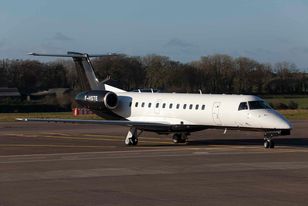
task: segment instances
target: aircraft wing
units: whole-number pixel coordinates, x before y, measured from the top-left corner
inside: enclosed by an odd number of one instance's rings
[[[71,119],[62,119],[42,118],[16,118],[17,121],[32,122],[46,122],[65,123],[69,123],[88,124],[94,124],[111,125],[115,125],[133,127],[141,128],[156,127],[164,128],[172,126],[167,122],[146,122],[138,121],[118,120],[91,120]]]
[[[140,121],[118,120],[90,120],[72,119],[68,119],[36,118],[16,118],[17,121],[32,122],[44,122],[65,123],[87,124],[115,125],[130,127],[134,127],[138,129],[147,131],[164,132],[189,132],[198,131],[209,128],[209,126],[203,125],[195,125],[175,124],[171,124],[168,122],[159,121],[155,122],[144,121]]]

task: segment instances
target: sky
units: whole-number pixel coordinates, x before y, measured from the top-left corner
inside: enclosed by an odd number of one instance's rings
[[[155,0],[89,0],[85,1],[77,0],[0,0],[0,58],[28,59],[37,59],[38,57],[26,56],[28,52],[63,53],[74,51],[90,53],[122,53],[133,56],[137,55],[143,56],[151,54],[165,55],[176,61],[186,62],[197,60],[202,56],[217,54],[226,54],[234,57],[245,56],[266,63],[272,63],[286,61],[296,64],[299,69],[308,69],[308,0]]]

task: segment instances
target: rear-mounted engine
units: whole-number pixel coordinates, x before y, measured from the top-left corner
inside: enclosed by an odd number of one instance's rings
[[[92,91],[88,91],[80,93],[75,97],[76,102],[82,107],[85,107],[94,110],[111,110],[116,108],[118,104],[118,98],[116,94],[112,92],[108,91],[94,90],[90,90]]]

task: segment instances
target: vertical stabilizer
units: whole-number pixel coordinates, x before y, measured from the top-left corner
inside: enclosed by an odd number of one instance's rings
[[[84,54],[73,52],[68,52],[68,55],[72,55],[74,61],[76,66],[77,75],[79,79],[80,85],[82,90],[105,90],[104,86],[103,84],[99,84],[99,82],[95,75],[93,67],[88,54]]]

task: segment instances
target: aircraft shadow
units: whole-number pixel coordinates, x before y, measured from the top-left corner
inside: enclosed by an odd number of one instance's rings
[[[237,146],[244,145],[263,145],[263,140],[264,139],[261,138],[257,139],[217,139],[197,140],[190,140],[187,145],[239,145]],[[277,146],[289,146],[304,147],[308,147],[308,138],[274,138],[275,144]]]

